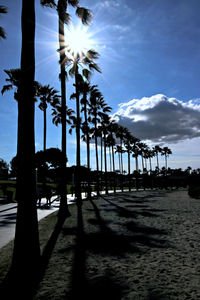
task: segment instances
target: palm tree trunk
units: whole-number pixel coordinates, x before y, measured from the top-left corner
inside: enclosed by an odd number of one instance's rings
[[[120,174],[121,173],[121,169],[120,158],[120,153],[118,151],[118,155],[119,169]]]
[[[95,146],[96,158],[96,162],[97,178],[97,196],[98,196],[100,195],[99,190],[99,169],[98,154],[98,150],[97,135],[97,123],[95,119]]]
[[[90,165],[90,143],[89,134],[88,130],[89,130],[88,126],[87,109],[86,98],[86,94],[84,94],[85,101],[84,102],[84,114],[86,129],[86,136],[87,152],[87,160],[88,176],[88,188],[87,197],[90,198],[91,198],[91,182]]]
[[[106,147],[106,136],[104,133],[104,155],[105,169],[104,180],[105,178],[105,189],[107,195],[108,193],[108,189],[107,174],[107,162]]]
[[[167,171],[167,154],[165,154],[165,167]]]
[[[80,170],[80,164],[81,166],[80,157],[80,105],[79,101],[78,76],[78,66],[76,62],[75,69],[75,78],[76,96],[76,114],[77,118],[76,129],[76,166],[77,166],[76,171],[76,185],[77,201],[77,205],[82,205],[81,196],[81,189]]]
[[[116,191],[116,179],[115,166],[115,162],[114,151],[114,147],[112,144],[112,160],[113,168],[114,182],[114,194]]]
[[[144,159],[143,154],[141,154],[142,162],[142,170],[144,173]]]
[[[67,202],[66,181],[66,83],[65,85],[66,78],[65,65],[64,63],[65,59],[64,44],[65,46],[64,25],[64,20],[62,20],[63,17],[61,12],[57,12],[59,13],[59,44],[60,64],[60,68],[61,74],[60,72],[61,88],[61,104],[62,110],[61,114],[62,136],[61,147],[62,145],[62,152],[63,156],[61,170],[62,170],[62,174],[60,192],[61,196],[60,201],[60,206],[58,215],[61,217],[65,217],[70,215],[68,208]]]
[[[47,130],[46,121],[47,123],[46,118],[46,108],[44,108],[44,118],[43,131],[44,129],[43,136],[44,139],[43,144],[43,150],[46,151],[46,134]]]
[[[35,41],[35,1],[31,0],[28,2],[24,0],[22,2],[22,40],[21,63],[22,76],[21,97],[20,103],[18,107],[20,109],[19,114],[18,141],[18,163],[17,186],[17,196],[18,206],[17,213],[15,237],[12,263],[8,279],[13,279],[12,288],[6,292],[10,293],[14,292],[14,297],[22,296],[28,299],[38,279],[40,268],[40,250],[38,228],[37,214],[35,194],[35,176],[34,157],[35,153],[34,122],[34,87],[33,87],[35,72],[35,51],[34,47]]]
[[[110,145],[109,147],[109,151],[110,165],[110,172],[112,172],[112,163],[111,150]]]
[[[103,189],[102,185],[103,175],[102,176],[103,172],[103,142],[102,133],[100,139],[101,146],[100,144],[101,150],[100,149],[101,153],[101,191]]]
[[[129,191],[131,191],[131,182],[130,169],[130,152],[128,149],[128,170],[129,184]]]
[[[136,172],[136,188],[138,191],[138,181],[139,174],[138,170],[139,172],[138,161],[138,154],[135,154],[135,158]]]
[[[159,172],[159,164],[158,153],[156,153],[157,161],[157,166]]]

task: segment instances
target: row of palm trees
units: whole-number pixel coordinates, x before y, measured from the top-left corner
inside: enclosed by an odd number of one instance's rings
[[[90,85],[91,71],[101,72],[96,62],[99,56],[95,50],[89,50],[84,53],[74,53],[66,45],[64,26],[69,24],[68,5],[74,6],[77,17],[81,18],[83,24],[89,24],[92,16],[91,11],[79,6],[79,0],[41,0],[41,5],[51,8],[56,9],[58,16],[58,31],[60,67],[61,96],[58,95],[58,91],[48,85],[43,86],[35,81],[35,55],[34,51],[35,39],[35,0],[22,0],[22,44],[20,69],[5,70],[8,76],[6,80],[9,84],[3,86],[2,93],[14,87],[17,87],[14,97],[18,105],[18,127],[17,150],[18,165],[17,186],[17,198],[18,204],[15,239],[12,264],[10,274],[13,284],[17,282],[19,290],[24,285],[29,287],[29,292],[38,279],[38,275],[41,269],[41,260],[38,229],[36,202],[35,164],[34,160],[35,148],[35,135],[34,131],[35,117],[35,100],[40,99],[39,108],[43,111],[44,119],[44,150],[46,150],[47,114],[47,107],[50,103],[53,107],[52,115],[54,125],[62,124],[62,138],[61,145],[63,157],[61,166],[63,175],[60,184],[60,205],[58,217],[61,223],[70,214],[67,206],[66,183],[65,176],[66,164],[67,122],[71,125],[70,132],[74,127],[76,131],[76,165],[78,171],[81,165],[81,153],[80,148],[81,134],[87,145],[87,167],[90,171],[90,144],[95,143],[95,148],[97,179],[97,195],[100,191],[100,173],[103,169],[103,152],[104,154],[104,176],[106,192],[108,194],[107,173],[107,149],[109,149],[110,159],[110,169],[115,173],[116,169],[115,158],[115,151],[119,156],[119,170],[122,175],[124,171],[123,154],[126,150],[128,157],[128,174],[130,179],[131,167],[131,155],[135,158],[137,172],[138,170],[138,158],[140,154],[144,165],[148,158],[151,162],[150,149],[137,138],[133,137],[127,129],[114,122],[109,115],[111,108],[106,103],[102,94],[96,85]],[[76,99],[76,117],[72,109],[68,108],[66,104],[66,86],[67,70],[74,80],[75,93],[71,95],[71,99]],[[77,205],[81,207],[81,181],[76,171],[76,185]],[[154,149],[157,159],[157,165],[159,170],[159,161],[158,157],[161,150],[157,145]],[[169,148],[163,149],[167,165],[167,156],[171,153]],[[101,170],[99,164],[99,154],[98,150],[99,142],[101,149]],[[89,175],[88,180],[88,196],[91,192],[90,185],[91,179]]]
[[[9,274],[6,278],[5,286],[7,287],[7,293],[14,291],[17,296],[23,295],[28,300],[32,291],[38,281],[38,278],[41,271],[41,260],[39,239],[36,202],[35,164],[34,160],[35,148],[35,134],[34,130],[35,118],[35,30],[35,0],[26,1],[22,0],[22,10],[21,19],[22,37],[20,75],[21,76],[17,96],[15,93],[15,98],[18,104],[18,126],[17,149],[18,166],[17,183],[17,199],[18,203],[15,238],[12,263]],[[63,156],[62,166],[63,172],[62,181],[60,185],[60,191],[61,197],[59,213],[59,219],[61,223],[69,213],[67,205],[66,192],[66,188],[64,172],[66,168],[66,70],[66,66],[69,61],[65,54],[66,48],[64,25],[69,23],[70,17],[67,10],[69,4],[76,9],[76,15],[79,16],[84,24],[88,24],[91,18],[91,11],[79,6],[79,0],[41,0],[41,5],[56,9],[58,16],[58,32],[60,64],[61,98],[62,149]],[[45,104],[40,106],[45,114],[46,108]],[[77,72],[78,66],[76,63],[75,73],[77,82]],[[12,290],[7,286],[7,282],[11,284]],[[90,63],[88,68],[94,68]]]
[[[119,153],[119,165],[118,169],[122,175],[125,171],[123,165],[123,153],[127,152],[128,168],[128,174],[131,174],[131,154],[135,159],[136,171],[139,171],[138,161],[138,157],[141,156],[142,164],[142,170],[147,170],[147,162],[149,159],[149,171],[152,171],[152,158],[156,155],[157,163],[157,170],[160,171],[159,162],[159,154],[164,155],[165,157],[165,169],[167,169],[167,157],[173,152],[167,147],[162,148],[157,145],[151,149],[137,138],[133,137],[127,129],[111,120],[108,114],[112,109],[105,102],[101,93],[98,89],[96,85],[90,86],[89,81],[84,80],[82,76],[78,74],[76,93],[71,95],[71,99],[76,98],[77,92],[81,97],[81,111],[83,114],[83,119],[80,118],[80,109],[78,109],[79,120],[79,131],[82,130],[82,139],[87,143],[87,168],[90,169],[90,142],[93,137],[95,143],[96,157],[96,166],[97,172],[103,171],[103,142],[104,144],[104,169],[106,175],[107,169],[107,163],[106,158],[107,148],[109,149],[110,163],[110,171],[115,172],[114,153]],[[38,106],[43,112],[43,150],[46,151],[47,125],[47,107],[49,103],[52,107],[52,121],[56,126],[61,123],[61,117],[62,109],[59,92],[48,85],[43,86],[39,83],[35,81],[35,102],[39,98],[40,101]],[[16,91],[13,97],[18,101],[20,98],[20,91],[21,73],[20,69],[4,70],[9,77],[5,80],[10,83],[6,85],[2,88],[2,94],[7,91],[15,87]],[[73,128],[77,128],[77,115],[75,118],[75,112],[66,106],[65,121],[70,127],[69,131],[71,134]],[[100,139],[101,151],[101,169],[99,168],[98,149],[98,139]],[[80,156],[79,154],[78,167],[80,167]],[[80,141],[80,133],[77,138],[77,141]],[[79,98],[77,102],[79,104]]]

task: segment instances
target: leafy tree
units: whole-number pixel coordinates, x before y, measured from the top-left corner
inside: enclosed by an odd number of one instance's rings
[[[7,176],[8,174],[9,166],[6,162],[6,161],[0,158],[0,176]]]

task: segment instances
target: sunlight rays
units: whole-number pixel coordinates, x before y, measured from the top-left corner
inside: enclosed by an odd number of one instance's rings
[[[66,36],[66,47],[67,55],[73,56],[75,57],[79,56],[80,57],[85,54],[88,50],[96,48],[95,41],[93,34],[89,32],[88,27],[84,26],[80,24],[76,26],[76,27],[72,25],[68,28],[65,28]]]

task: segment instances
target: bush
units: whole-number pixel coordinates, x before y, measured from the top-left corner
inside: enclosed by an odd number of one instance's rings
[[[191,184],[189,185],[188,194],[189,196],[196,199],[200,199],[200,186],[198,185]]]

